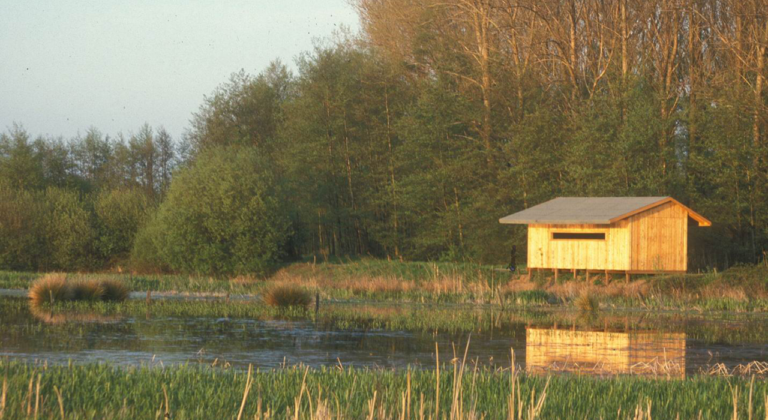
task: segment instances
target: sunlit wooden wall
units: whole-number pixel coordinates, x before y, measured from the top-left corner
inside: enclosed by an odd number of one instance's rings
[[[610,225],[557,225],[533,224],[528,226],[528,268],[626,271],[641,272],[675,272],[687,270],[687,211],[674,203],[668,203],[638,214]],[[605,233],[605,240],[575,239],[553,239],[554,232],[573,233]]]
[[[628,218],[631,228],[631,271],[687,271],[687,244],[688,214],[685,209],[673,203],[668,203]]]

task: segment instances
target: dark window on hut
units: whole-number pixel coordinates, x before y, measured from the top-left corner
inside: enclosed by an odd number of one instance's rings
[[[552,239],[557,240],[605,240],[605,233],[586,233],[564,232],[554,232],[552,238]]]

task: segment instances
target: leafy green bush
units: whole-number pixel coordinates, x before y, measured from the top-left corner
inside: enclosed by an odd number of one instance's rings
[[[41,254],[41,241],[37,215],[39,206],[32,194],[26,191],[13,189],[7,181],[0,180],[0,267],[13,270],[32,270],[37,268],[37,264]]]
[[[118,189],[102,192],[96,199],[93,207],[99,223],[99,235],[96,246],[100,256],[106,260],[111,259],[118,262],[127,258],[133,246],[137,232],[147,221],[152,213],[153,203],[144,191],[137,188],[131,189]]]
[[[157,261],[176,271],[216,275],[223,274],[264,273],[280,261],[290,230],[289,221],[279,199],[279,190],[266,164],[255,149],[244,147],[214,147],[202,153],[192,164],[175,175],[167,196],[156,216],[147,226],[134,245],[134,254],[138,261],[147,255],[147,249],[157,250]]]
[[[48,257],[42,266],[61,270],[74,271],[92,268],[95,264],[92,251],[96,231],[92,227],[90,215],[80,197],[77,193],[63,189],[50,187],[44,192],[42,222],[44,232],[45,242],[47,246],[46,253]]]

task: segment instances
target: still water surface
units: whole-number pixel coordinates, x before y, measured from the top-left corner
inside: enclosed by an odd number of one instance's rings
[[[119,365],[165,365],[182,363],[229,364],[236,367],[251,365],[266,368],[303,363],[310,366],[337,365],[363,367],[403,368],[407,366],[432,368],[435,363],[435,346],[439,347],[441,361],[450,361],[454,356],[461,357],[470,332],[459,333],[359,328],[336,328],[306,320],[260,320],[233,318],[147,316],[138,317],[80,316],[64,319],[46,319],[34,316],[25,305],[0,306],[0,357],[51,363],[107,362]],[[662,366],[665,372],[674,376],[695,373],[716,363],[730,367],[755,361],[768,363],[768,336],[763,339],[747,334],[747,341],[691,338],[691,329],[700,330],[702,321],[681,319],[678,325],[666,325],[662,333],[652,328],[612,329],[589,328],[544,322],[536,325],[523,322],[505,324],[503,328],[472,332],[467,359],[473,363],[508,368],[511,360],[510,350],[514,348],[515,364],[531,369],[586,370],[602,373],[644,373]],[[747,333],[752,328],[764,328],[765,317],[745,317],[716,326],[732,331]]]

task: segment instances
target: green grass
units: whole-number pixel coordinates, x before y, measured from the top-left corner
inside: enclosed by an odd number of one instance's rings
[[[243,406],[242,418],[253,419],[266,412],[272,413],[271,418],[292,418],[297,406],[300,419],[323,411],[344,418],[368,418],[372,408],[374,418],[399,418],[403,409],[407,418],[435,418],[449,418],[452,410],[460,411],[458,418],[470,418],[471,414],[484,414],[487,419],[506,419],[513,382],[524,406],[529,408],[532,393],[535,401],[542,398],[540,419],[620,419],[632,418],[637,407],[650,408],[652,418],[692,418],[719,419],[732,418],[734,391],[736,396],[738,418],[748,419],[750,393],[753,419],[765,418],[765,399],[768,393],[768,381],[756,380],[752,386],[748,378],[727,378],[698,377],[670,380],[633,377],[619,377],[607,379],[565,375],[550,378],[522,375],[513,380],[509,372],[467,368],[462,374],[449,364],[443,365],[438,381],[435,370],[383,370],[323,368],[309,369],[298,367],[254,372],[251,376],[248,396],[243,403],[249,376],[243,371],[214,369],[192,365],[157,368],[118,368],[108,365],[36,366],[19,362],[0,360],[0,376],[5,382],[6,394],[3,418],[55,418],[80,419],[109,418],[121,419],[148,418],[201,419],[235,419]]]
[[[514,292],[506,294],[503,299],[505,304],[508,303],[518,306],[526,306],[547,305],[557,302],[556,297],[549,293],[543,290],[528,290],[526,291]]]
[[[268,278],[239,277],[234,279],[181,275],[82,274],[70,274],[68,278],[119,280],[132,290],[143,291],[227,295],[248,294],[257,296],[276,284],[297,284],[311,293],[319,292],[323,299],[375,302],[459,303],[492,304],[522,307],[572,305],[573,296],[556,291],[564,289],[563,283],[553,284],[550,277],[543,277],[529,285],[533,290],[512,287],[512,276],[499,266],[480,265],[469,263],[405,262],[370,259],[361,259],[327,263],[301,262],[288,265]],[[625,292],[611,293],[621,281],[617,279],[610,285],[592,286],[602,306],[608,308],[639,308],[657,310],[768,312],[768,265],[759,264],[752,266],[738,266],[720,273],[715,272],[683,275],[635,276],[636,284],[645,284],[641,294],[631,289]],[[0,288],[25,289],[41,274],[13,272],[0,272]]]

